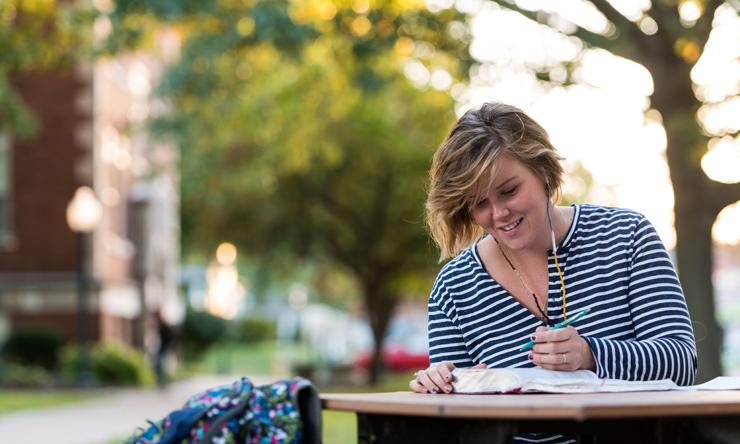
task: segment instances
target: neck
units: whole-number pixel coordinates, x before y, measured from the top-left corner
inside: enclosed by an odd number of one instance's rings
[[[553,205],[551,207],[551,212],[556,244],[558,244],[563,241],[571,225],[571,208],[567,207],[560,207]],[[552,248],[551,244],[548,248]]]

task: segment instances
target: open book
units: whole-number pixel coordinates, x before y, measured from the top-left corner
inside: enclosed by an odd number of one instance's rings
[[[512,368],[480,369],[458,368],[452,371],[454,378],[452,384],[456,393],[508,393],[531,392],[560,393],[588,393],[611,392],[652,391],[674,390],[679,387],[672,381],[668,379],[653,381],[630,381],[611,379],[600,379],[592,372],[587,370],[569,371],[556,371],[539,368]]]

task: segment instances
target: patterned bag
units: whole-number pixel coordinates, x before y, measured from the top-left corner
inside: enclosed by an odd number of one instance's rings
[[[208,389],[191,397],[182,408],[172,412],[166,417],[128,440],[126,444],[272,444],[295,443],[319,444],[321,440],[320,405],[317,392],[308,380],[300,378],[280,381],[256,388],[248,378],[244,377],[231,384]]]

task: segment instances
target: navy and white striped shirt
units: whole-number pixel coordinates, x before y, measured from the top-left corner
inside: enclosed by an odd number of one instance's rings
[[[575,206],[573,223],[558,249],[558,258],[567,289],[567,311],[572,314],[591,306],[591,312],[575,324],[578,332],[590,345],[596,364],[596,376],[629,380],[653,380],[669,378],[681,386],[693,383],[696,367],[696,348],[690,320],[681,288],[665,248],[651,224],[642,214],[628,210],[589,205]],[[446,264],[436,279],[429,300],[429,346],[431,362],[450,361],[459,367],[467,367],[483,362],[489,367],[534,367],[527,357],[528,351],[519,351],[541,323],[531,312],[516,300],[486,272],[474,245]],[[548,260],[549,274],[548,317],[555,323],[563,321],[560,283],[552,253]]]

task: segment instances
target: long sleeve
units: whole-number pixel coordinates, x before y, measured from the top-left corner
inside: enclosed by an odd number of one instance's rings
[[[681,287],[669,257],[658,235],[648,220],[643,217],[637,224],[632,245],[628,294],[628,302],[633,325],[635,340],[606,339],[592,336],[584,336],[591,348],[596,362],[597,376],[629,380],[646,380],[669,379],[680,385],[689,385],[693,382],[697,365],[696,347],[689,315]]]
[[[455,322],[456,314],[451,300],[440,277],[436,281],[428,302],[428,332],[430,363],[437,363],[443,361],[450,361],[458,367],[469,367],[474,365],[467,352],[462,334]]]

